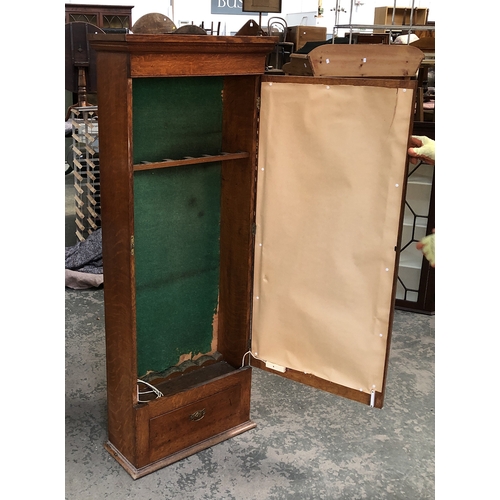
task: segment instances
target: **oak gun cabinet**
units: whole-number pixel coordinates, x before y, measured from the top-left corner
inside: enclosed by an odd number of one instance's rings
[[[416,68],[399,77],[351,78],[329,75],[331,53],[324,62],[326,77],[263,76],[265,60],[277,40],[270,37],[207,37],[195,35],[94,35],[90,40],[97,52],[101,173],[101,187],[108,410],[108,451],[135,479],[256,426],[250,418],[251,367],[257,367],[377,407],[382,406],[391,328],[408,141],[414,102]]]

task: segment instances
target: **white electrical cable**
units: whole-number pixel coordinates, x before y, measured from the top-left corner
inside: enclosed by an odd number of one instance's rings
[[[248,355],[252,356],[253,358],[263,362],[264,363],[266,363],[266,360],[260,358],[255,355],[250,351],[248,351],[243,355],[241,367],[245,366],[244,365],[245,357]]]
[[[151,391],[139,391],[139,387],[137,387],[137,396],[138,402],[144,402],[146,401],[141,401],[139,397],[140,395],[149,394],[153,393],[156,394],[156,398],[158,398],[163,397],[163,393],[155,387],[149,383],[145,381],[138,379],[137,380],[138,384],[140,383],[144,384],[152,389]]]

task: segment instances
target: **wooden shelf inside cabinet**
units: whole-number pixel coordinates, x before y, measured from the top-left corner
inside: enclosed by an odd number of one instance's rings
[[[199,157],[186,157],[178,160],[170,159],[164,159],[163,161],[155,162],[144,161],[133,166],[134,171],[138,171],[149,170],[159,168],[168,168],[172,167],[192,165],[225,161],[243,159],[249,158],[250,153],[246,152],[227,153],[221,152],[223,153],[211,155],[207,154]]]
[[[97,55],[99,107],[102,224],[108,411],[108,451],[135,479],[256,426],[250,418],[251,367],[272,370],[282,376],[379,408],[383,404],[393,310],[398,242],[409,132],[416,87],[416,70],[421,59],[418,49],[402,47],[378,55],[368,46],[369,56],[391,58],[382,76],[355,68],[344,66],[341,78],[331,74],[315,77],[264,75],[266,59],[278,37],[171,35],[96,35],[89,37]],[[336,68],[340,61],[352,61],[356,48],[331,46],[331,53],[320,52]],[[379,148],[379,121],[391,125],[382,132],[392,148]],[[409,50],[414,54],[401,66],[401,56]],[[379,152],[373,160],[372,148]]]

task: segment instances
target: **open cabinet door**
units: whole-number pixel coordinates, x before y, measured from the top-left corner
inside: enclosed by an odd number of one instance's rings
[[[415,82],[409,79],[305,77],[269,77],[263,78],[261,91],[252,330],[252,365],[272,370],[286,377],[377,407],[382,408],[392,325],[401,215],[404,197],[408,142],[413,114]]]

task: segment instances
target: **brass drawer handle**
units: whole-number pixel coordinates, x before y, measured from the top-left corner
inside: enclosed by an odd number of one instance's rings
[[[190,415],[189,418],[192,421],[198,421],[204,418],[206,410],[204,409],[200,410],[199,410]]]

